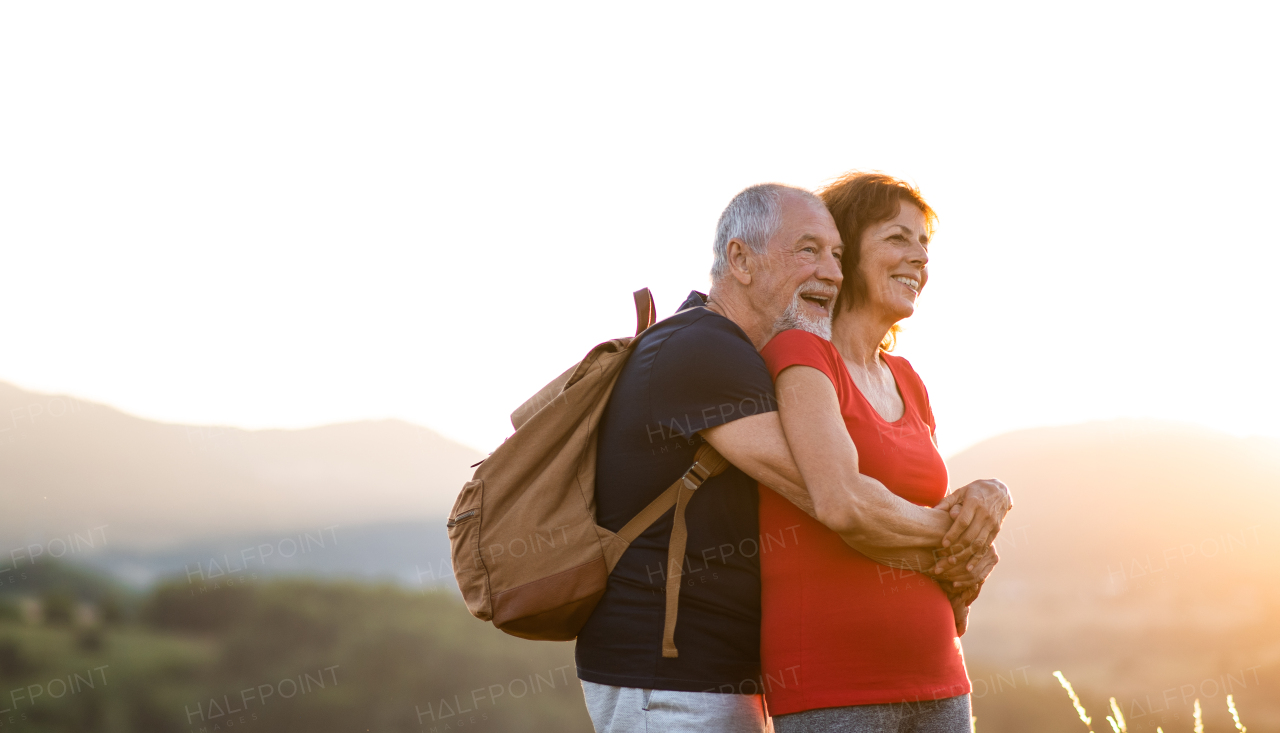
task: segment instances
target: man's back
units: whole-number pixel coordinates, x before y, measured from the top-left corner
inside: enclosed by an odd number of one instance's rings
[[[705,483],[690,502],[686,516],[688,536],[675,640],[679,658],[662,658],[667,550],[673,515],[669,511],[634,542],[612,572],[605,595],[577,639],[577,665],[581,680],[622,687],[756,694],[759,675],[760,585],[756,482],[733,466]],[[687,469],[701,440],[698,431],[776,409],[771,377],[747,335],[731,321],[704,308],[698,294],[691,294],[679,313],[647,330],[623,371],[603,415],[600,428],[596,494],[598,522],[616,532]]]

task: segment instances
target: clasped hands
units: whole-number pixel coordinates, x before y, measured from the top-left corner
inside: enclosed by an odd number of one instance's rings
[[[993,544],[1007,513],[1012,507],[1011,497],[1007,487],[997,479],[986,479],[973,482],[949,494],[934,508],[947,512],[952,519],[952,524],[942,539],[940,547],[934,549],[935,566],[922,572],[938,582],[950,599],[956,622],[957,635],[962,635],[967,627],[968,606],[976,599],[986,578],[999,560]]]

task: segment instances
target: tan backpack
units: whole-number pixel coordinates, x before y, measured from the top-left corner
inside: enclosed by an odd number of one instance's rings
[[[687,503],[703,481],[723,471],[729,464],[706,442],[696,452],[693,466],[615,534],[597,524],[595,509],[596,450],[600,418],[618,378],[640,335],[656,320],[652,297],[647,288],[634,293],[637,316],[636,336],[611,340],[595,346],[582,361],[551,382],[510,416],[516,432],[482,463],[462,489],[447,523],[455,576],[470,613],[509,634],[533,640],[573,640],[605,592],[608,576],[631,542],[674,505],[675,516],[668,552],[663,657],[677,657],[674,635],[687,530],[684,517]]]

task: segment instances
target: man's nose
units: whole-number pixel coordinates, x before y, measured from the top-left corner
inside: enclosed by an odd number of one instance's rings
[[[842,284],[843,275],[840,261],[835,256],[834,252],[827,252],[820,260],[818,269],[816,276],[823,281],[830,282],[838,287]]]

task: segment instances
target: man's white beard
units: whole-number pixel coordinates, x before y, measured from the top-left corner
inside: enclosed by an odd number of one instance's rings
[[[775,323],[775,332],[792,329],[799,329],[813,334],[827,340],[831,340],[831,315],[815,318],[810,316],[801,296],[809,293],[825,295],[829,297],[833,309],[836,295],[838,291],[815,282],[810,282],[801,285],[796,291],[788,307]]]

